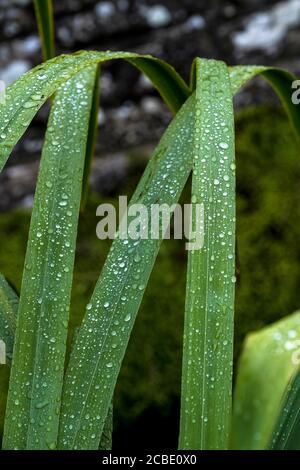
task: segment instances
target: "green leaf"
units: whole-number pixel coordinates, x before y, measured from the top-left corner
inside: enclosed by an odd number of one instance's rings
[[[231,442],[234,449],[263,449],[267,447],[280,409],[285,390],[291,378],[299,366],[300,330],[300,311],[290,316],[247,336],[242,354],[239,361],[234,397],[234,407]]]
[[[88,136],[87,141],[85,163],[83,178],[82,198],[81,203],[81,209],[83,210],[85,206],[87,200],[89,188],[89,183],[90,171],[95,149],[96,142],[97,138],[98,120],[99,100],[99,90],[100,68],[98,65],[95,79],[92,103],[90,115]]]
[[[203,247],[188,251],[188,262],[182,378],[180,439],[179,444],[180,449],[227,449],[231,414],[231,405],[234,297],[235,267],[235,199],[234,124],[231,89],[227,67],[223,62],[199,59],[195,62],[196,86],[196,117],[194,147],[194,164],[192,188],[192,205],[203,205],[204,215],[204,232]],[[202,225],[198,222],[196,230]]]
[[[299,367],[297,372],[290,382],[288,386],[281,405],[281,409],[276,424],[274,428],[269,447],[272,450],[300,450],[300,372]],[[299,353],[298,356],[298,363],[299,359]],[[299,345],[300,347],[300,340]]]
[[[161,239],[123,239],[119,237],[114,241],[91,299],[87,307],[86,314],[73,348],[64,383],[59,439],[59,448],[68,449],[97,449],[120,368],[140,303],[161,243]],[[171,204],[176,203],[191,170],[193,150],[194,97],[191,97],[183,106],[170,125],[160,142],[129,204],[142,203],[147,207],[148,217],[151,204]]]
[[[297,77],[286,70],[274,67],[258,66],[251,66],[243,65],[241,66],[234,66],[229,68],[231,87],[233,95],[237,93],[246,83],[257,75],[261,75],[272,87],[280,99],[291,121],[291,123],[297,137],[300,138],[300,107],[292,103],[292,84],[294,80],[297,80]],[[191,82],[190,86],[193,91],[196,87],[196,83],[195,62],[194,60],[191,70]]]
[[[4,341],[6,350],[6,357],[9,362],[11,361],[13,350],[14,339],[16,324],[18,305],[19,300],[17,295],[13,289],[2,274],[0,274],[0,339]]]
[[[284,70],[278,68],[259,66],[236,66],[230,68],[230,77],[233,94],[234,94],[251,79],[260,73],[264,79],[267,80],[279,97],[290,119],[293,128],[298,139],[300,139],[300,107],[292,103],[292,84],[296,77],[292,74]]]
[[[43,55],[43,58],[45,61],[54,57],[55,53],[54,36],[54,28],[53,15],[52,0],[34,0],[34,4],[39,33],[41,39]]]
[[[32,216],[20,297],[17,326],[6,414],[3,447],[7,449],[37,449],[54,448],[56,444],[65,355],[68,319],[78,218],[89,116],[95,78],[96,66],[92,66],[69,81],[57,92],[50,116],[42,157]]]
[[[0,105],[0,171],[3,168],[14,146],[22,136],[37,112],[48,98],[53,95],[60,86],[75,75],[89,66],[96,65],[104,61],[115,59],[129,59],[149,77],[170,108],[176,112],[190,94],[188,87],[178,75],[173,68],[162,61],[149,56],[139,56],[138,54],[122,52],[111,52],[81,51],[73,54],[58,56],[36,67],[25,74],[15,82],[7,87],[5,103]]]

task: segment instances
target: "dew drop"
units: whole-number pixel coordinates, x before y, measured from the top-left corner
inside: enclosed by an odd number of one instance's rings
[[[37,106],[37,103],[34,101],[28,101],[24,103],[23,106],[25,109],[29,109]]]
[[[220,148],[224,149],[228,149],[229,145],[227,143],[223,142],[219,143]]]
[[[35,94],[31,96],[31,99],[35,101],[40,101],[43,97],[43,95],[39,94]]]

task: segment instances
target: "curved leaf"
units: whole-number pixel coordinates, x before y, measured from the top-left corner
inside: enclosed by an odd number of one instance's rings
[[[108,412],[101,437],[99,448],[99,450],[112,450],[112,443],[113,423],[113,405],[111,402]]]
[[[114,241],[89,304],[81,327],[73,348],[64,383],[59,439],[59,448],[68,449],[97,449],[112,397],[117,378],[140,303],[161,243],[161,239],[157,240],[149,238],[147,239],[118,238]],[[172,122],[158,145],[132,198],[130,204],[141,203],[147,207],[147,217],[152,203],[171,205],[177,201],[191,170],[194,114],[194,97],[191,97],[183,106]]]
[[[16,334],[6,414],[3,445],[4,449],[37,449],[54,448],[56,444],[65,355],[68,319],[80,198],[90,110],[95,76],[96,66],[92,66],[79,74],[58,90],[52,108],[43,151],[31,223],[20,297]]]
[[[235,247],[235,182],[234,127],[232,97],[228,69],[223,62],[211,60],[197,59],[195,63],[196,89],[196,116],[194,150],[194,166],[192,188],[192,204],[203,204],[204,214],[204,238],[202,246],[188,252],[188,260],[183,357],[181,406],[180,449],[227,449],[231,415],[231,397],[232,377],[234,294],[235,271],[234,267]],[[195,228],[200,230],[201,223]]]
[[[0,171],[3,168],[14,146],[22,136],[37,112],[48,98],[53,95],[60,86],[75,75],[89,66],[96,65],[104,61],[115,59],[128,59],[146,73],[149,77],[170,108],[176,112],[190,94],[188,87],[178,75],[173,68],[162,61],[149,56],[140,56],[134,53],[113,52],[80,51],[74,54],[58,56],[33,69],[25,74],[15,82],[7,87],[5,103],[0,105]]]

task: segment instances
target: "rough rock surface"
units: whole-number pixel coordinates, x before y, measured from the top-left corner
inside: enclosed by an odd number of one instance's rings
[[[80,49],[117,50],[128,50],[153,54],[170,62],[188,79],[190,64],[195,56],[211,57],[224,60],[231,64],[242,63],[260,63],[284,66],[296,73],[300,73],[299,39],[300,33],[300,0],[273,1],[269,0],[213,0],[209,2],[202,0],[123,0],[107,1],[85,0],[54,0],[56,27],[57,53],[75,51]],[[97,146],[97,156],[106,152],[113,153],[144,144],[156,142],[172,116],[161,102],[151,84],[128,64],[119,62],[103,65],[101,81],[101,111],[99,115],[99,136]],[[0,78],[8,84],[27,70],[41,61],[40,47],[32,4],[31,0],[0,0]],[[48,109],[45,105],[14,152],[15,158],[10,160],[10,164],[33,160],[40,155]],[[256,81],[237,96],[236,105],[241,106],[274,98],[263,81]]]

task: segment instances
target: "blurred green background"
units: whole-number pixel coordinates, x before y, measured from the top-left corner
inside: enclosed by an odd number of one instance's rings
[[[252,107],[239,113],[236,120],[237,182],[237,226],[240,273],[237,286],[236,315],[235,360],[239,354],[244,336],[249,332],[292,312],[300,307],[300,243],[300,207],[299,192],[300,170],[299,151],[285,114],[277,107]],[[186,267],[186,254],[183,242],[170,240],[163,243],[141,307],[122,368],[114,398],[114,445],[120,449],[138,448],[143,449],[159,448],[163,440],[165,448],[176,448],[178,435],[181,359]],[[105,198],[92,193],[86,212],[82,214],[80,219],[71,315],[72,330],[78,325],[109,248],[109,242],[97,240],[95,231],[97,222],[96,207],[101,202],[117,202],[117,197]],[[0,215],[0,238],[2,245],[0,252],[0,262],[1,270],[18,291],[20,286],[30,215],[28,211],[17,210]],[[121,194],[131,194],[143,170],[145,159],[139,158],[132,162],[134,170],[117,193]],[[0,410],[2,430],[6,394],[8,370],[7,366],[0,366]],[[188,184],[181,201],[188,202],[189,190]]]

